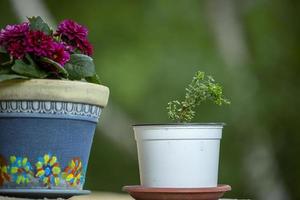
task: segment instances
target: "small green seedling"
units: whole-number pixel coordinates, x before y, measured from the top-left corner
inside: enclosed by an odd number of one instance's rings
[[[230,104],[230,101],[226,99],[223,95],[222,88],[220,84],[216,83],[212,76],[206,76],[204,72],[198,71],[193,78],[192,82],[188,86],[186,89],[185,99],[182,101],[175,100],[168,103],[167,109],[169,118],[174,121],[186,123],[191,121],[195,117],[196,111],[195,113],[195,108],[205,101],[210,101],[217,105]]]

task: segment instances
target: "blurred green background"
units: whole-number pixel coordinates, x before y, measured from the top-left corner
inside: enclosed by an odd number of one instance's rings
[[[300,72],[300,1],[292,0],[176,0],[113,0],[109,1],[99,0],[82,1],[78,0],[25,0],[0,0],[1,12],[0,25],[19,23],[25,16],[40,15],[50,23],[55,24],[66,18],[75,20],[89,28],[89,38],[95,49],[94,59],[97,67],[97,71],[103,83],[111,89],[110,102],[103,115],[95,137],[88,170],[86,189],[120,192],[122,185],[139,184],[138,169],[135,146],[131,124],[136,123],[160,123],[169,122],[165,108],[168,101],[182,97],[184,93],[184,88],[198,69],[212,75],[223,84],[226,96],[231,99],[231,105],[222,107],[206,104],[199,107],[195,122],[227,122],[222,140],[219,182],[232,185],[233,190],[227,197],[279,200],[300,199],[300,163],[299,159],[300,139],[298,128],[300,104],[299,76]]]

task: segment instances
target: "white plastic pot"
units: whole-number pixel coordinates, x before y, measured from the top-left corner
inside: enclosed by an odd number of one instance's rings
[[[224,124],[220,123],[210,123],[206,124],[153,124],[134,125],[133,127],[137,144],[138,155],[141,185],[145,187],[181,188],[191,188],[212,187],[216,187],[218,183],[218,174],[219,156],[220,140],[222,136],[222,129]]]

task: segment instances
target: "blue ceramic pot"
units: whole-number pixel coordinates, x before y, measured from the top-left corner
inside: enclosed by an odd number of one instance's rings
[[[108,97],[108,88],[92,84],[79,82],[46,80],[31,80],[29,81],[20,81],[0,84],[0,189],[63,189],[82,190],[84,183],[94,133],[102,108],[106,105]]]

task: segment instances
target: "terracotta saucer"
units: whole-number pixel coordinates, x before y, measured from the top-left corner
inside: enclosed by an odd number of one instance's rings
[[[125,191],[129,193],[134,199],[139,200],[217,200],[221,197],[222,197],[224,193],[231,190],[231,187],[228,185],[218,185],[217,187],[209,188],[156,188],[146,187],[135,185],[137,186],[125,186],[123,187],[123,191]]]

